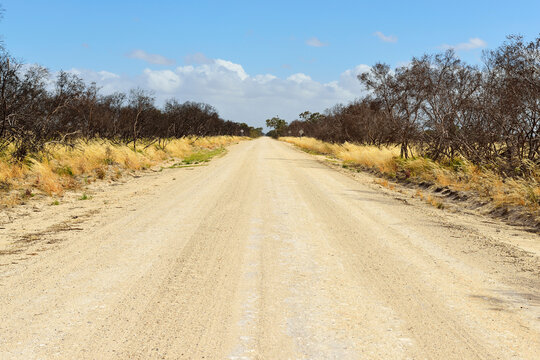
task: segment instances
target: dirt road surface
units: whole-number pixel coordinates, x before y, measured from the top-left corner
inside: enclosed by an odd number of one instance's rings
[[[458,214],[380,190],[367,174],[353,178],[321,164],[315,157],[274,140],[263,138],[230,146],[228,154],[201,168],[168,169],[93,193],[92,199],[36,208],[3,224],[0,234],[0,359],[393,359],[539,359],[540,349],[540,299],[539,236],[479,216]]]

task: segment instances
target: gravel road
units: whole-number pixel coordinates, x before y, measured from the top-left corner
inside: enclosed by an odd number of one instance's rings
[[[540,237],[474,214],[460,214],[437,208],[380,188],[369,175],[350,176],[324,165],[319,159],[278,141],[262,138],[232,146],[224,157],[215,159],[207,166],[165,170],[136,178],[122,185],[96,188],[90,200],[36,208],[3,224],[0,233],[0,359],[388,359],[538,359],[540,352]]]

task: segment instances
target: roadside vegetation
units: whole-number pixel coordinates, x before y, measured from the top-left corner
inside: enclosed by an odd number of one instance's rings
[[[73,73],[62,72],[52,75],[45,69],[39,66],[24,65],[5,52],[0,50],[0,154],[11,157],[13,161],[21,162],[33,154],[48,151],[51,145],[73,148],[77,142],[98,139],[107,140],[112,144],[129,146],[135,152],[149,148],[151,144],[156,144],[156,148],[165,148],[170,140],[193,136],[197,137],[220,136],[224,135],[256,137],[262,135],[262,129],[250,127],[246,124],[222,119],[214,108],[208,104],[191,102],[180,103],[175,99],[168,99],[162,107],[157,107],[151,93],[141,89],[133,89],[128,94],[120,93],[101,95],[96,84],[86,84],[83,80]]]
[[[377,63],[367,72],[359,75],[358,79],[367,89],[366,95],[347,105],[339,104],[321,114],[307,111],[289,124],[278,117],[267,120],[267,125],[273,128],[271,135],[292,143],[307,151],[330,155],[343,161],[345,166],[374,170],[386,177],[407,182],[428,183],[461,191],[470,191],[499,208],[520,206],[539,215],[540,203],[540,37],[528,43],[518,36],[510,36],[498,49],[485,51],[483,55],[484,66],[473,66],[462,61],[453,51],[413,58],[407,65],[393,69],[387,64]]]
[[[494,171],[478,166],[463,158],[455,158],[451,161],[437,161],[424,157],[410,157],[406,159],[400,156],[400,148],[396,146],[385,146],[361,145],[349,143],[335,144],[307,137],[282,137],[280,140],[293,144],[308,152],[327,155],[342,161],[343,166],[356,170],[367,170],[388,179],[416,184],[433,185],[477,196],[483,200],[492,202],[496,207],[508,207],[519,206],[536,213],[540,212],[540,187],[538,183],[540,179],[540,172],[531,173],[534,179],[520,177],[506,178]]]
[[[208,161],[213,157],[224,152],[224,147],[249,138],[234,136],[197,137],[188,137],[177,139],[169,139],[164,146],[160,146],[156,143],[141,143],[140,149],[136,151],[129,145],[116,143],[106,139],[79,140],[73,141],[69,147],[56,144],[47,144],[42,151],[30,154],[22,161],[14,162],[8,151],[0,156],[0,205],[7,206],[12,206],[20,203],[37,193],[58,196],[63,194],[67,190],[74,190],[82,188],[86,185],[97,180],[109,180],[116,181],[129,172],[157,167],[172,159],[183,165],[194,164]]]

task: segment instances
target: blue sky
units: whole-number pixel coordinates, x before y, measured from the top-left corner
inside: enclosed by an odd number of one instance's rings
[[[355,75],[378,61],[386,62],[394,66],[405,63],[413,56],[440,51],[445,47],[455,47],[462,58],[472,63],[480,63],[482,49],[496,47],[510,34],[521,34],[531,40],[540,33],[540,1],[358,1],[116,1],[0,0],[5,12],[0,28],[6,47],[12,54],[26,62],[44,65],[53,71],[70,69],[88,80],[98,82],[106,92],[140,86],[153,91],[158,103],[169,97],[207,102],[217,107],[223,117],[256,125],[264,124],[264,119],[278,114],[290,120],[303,110],[321,111],[337,102],[347,102],[362,94],[362,89],[356,84]]]

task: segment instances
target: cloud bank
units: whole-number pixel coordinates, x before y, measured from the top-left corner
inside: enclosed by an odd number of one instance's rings
[[[166,99],[173,97],[181,101],[195,101],[208,103],[216,107],[223,118],[247,123],[254,126],[264,126],[264,120],[277,114],[290,121],[296,119],[298,114],[306,110],[315,111],[322,111],[338,103],[345,103],[363,95],[365,91],[355,76],[370,69],[368,65],[359,65],[342,73],[337,80],[325,83],[314,80],[304,73],[295,73],[284,79],[270,74],[248,74],[241,65],[222,59],[209,59],[198,56],[199,63],[182,66],[171,69],[155,69],[147,68],[138,76],[130,76],[115,74],[110,72],[74,69],[70,71],[86,80],[96,82],[102,89],[102,93],[107,94],[117,91],[126,91],[136,86],[153,91],[157,104],[161,105]]]

